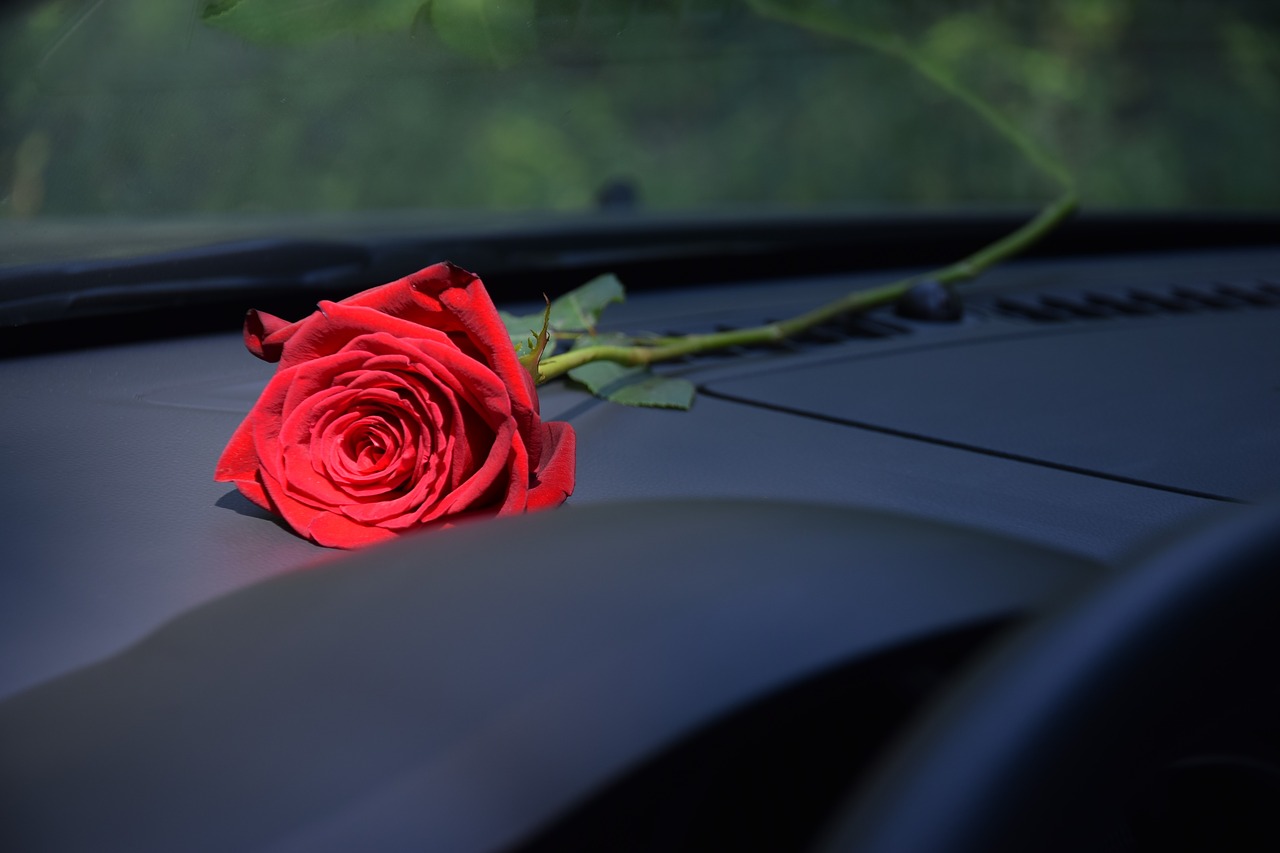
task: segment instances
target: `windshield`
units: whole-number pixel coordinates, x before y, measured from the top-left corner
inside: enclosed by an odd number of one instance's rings
[[[1280,8],[1265,0],[1056,0],[1042,3],[767,0],[237,0],[167,3],[144,0],[43,0],[7,5],[0,34],[0,216],[2,264],[38,260],[58,235],[76,234],[84,254],[111,254],[117,233],[143,227],[163,244],[209,242],[211,237],[321,230],[327,222],[444,227],[553,218],[574,222],[628,211],[662,215],[1035,208],[1054,194],[1053,182],[947,84],[962,85],[1065,167],[1087,209],[1246,210],[1275,207],[1280,184]],[[916,64],[850,35],[909,47]],[[822,10],[823,23],[796,19],[795,10]]]

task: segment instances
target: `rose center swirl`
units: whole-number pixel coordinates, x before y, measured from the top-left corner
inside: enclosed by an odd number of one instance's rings
[[[345,411],[323,420],[323,425],[313,437],[313,452],[318,449],[324,475],[337,486],[365,499],[402,489],[420,478],[436,443],[432,427],[410,401],[383,393],[376,394],[376,399],[358,399],[349,401]]]

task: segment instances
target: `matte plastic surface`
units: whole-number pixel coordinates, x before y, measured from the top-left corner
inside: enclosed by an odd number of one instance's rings
[[[1275,373],[1249,366],[1280,364],[1280,309],[1170,318],[1141,318],[1036,331],[1033,336],[975,340],[950,347],[944,355],[931,347],[884,357],[866,356],[769,371],[745,378],[709,383],[708,390],[768,405],[1174,490],[1235,499],[1258,499],[1276,490],[1280,459],[1280,394]]]
[[[223,446],[272,371],[245,353],[238,333],[36,356],[0,362],[6,409],[0,421],[0,515],[5,529],[0,564],[0,697],[118,650],[187,608],[289,569],[340,559],[285,532],[210,473]],[[888,412],[929,437],[976,431],[997,452],[1004,440],[1021,449],[1071,434],[1016,388],[992,382],[977,400],[960,390],[1022,368],[1023,352],[1060,352],[1072,362],[1043,364],[1055,380],[1124,390],[1103,359],[1088,357],[1088,340],[1106,340],[1113,355],[1142,348],[1157,382],[1130,382],[1146,400],[1163,388],[1168,406],[1197,416],[1188,422],[1160,422],[1148,445],[1160,453],[1128,453],[1129,464],[1189,467],[1263,491],[1276,467],[1259,463],[1276,447],[1266,414],[1279,398],[1266,384],[1280,313],[1275,310],[1099,321],[1098,327],[1035,326],[994,317],[980,309],[990,295],[1261,276],[1280,267],[1276,253],[1251,251],[1080,262],[1012,264],[973,286],[974,311],[960,324],[907,324],[904,334],[709,358],[664,368],[714,388],[775,384],[824,410],[840,406],[884,412],[882,398],[901,408]],[[1111,562],[1162,531],[1173,529],[1213,506],[1213,501],[805,416],[701,396],[690,413],[632,409],[602,403],[558,384],[542,389],[543,414],[572,421],[579,433],[579,480],[572,504],[695,497],[779,499],[886,509],[986,530]],[[784,281],[641,296],[610,310],[615,326],[663,331],[753,323],[801,310],[857,285],[884,277]],[[1174,381],[1172,367],[1199,364],[1179,332],[1190,330],[1216,342],[1243,335],[1229,350],[1240,365],[1211,352],[1204,363],[1226,375],[1227,389],[1259,389],[1260,400],[1232,391],[1218,405],[1202,406],[1198,393],[1218,374],[1200,373]],[[1080,442],[1109,454],[1110,396],[1082,396]],[[1141,440],[1142,408],[1116,426],[1126,452]],[[938,380],[977,351],[991,354],[948,388]],[[1170,457],[1191,435],[1202,441],[1184,460]],[[940,399],[925,399],[917,388],[934,388]]]
[[[330,566],[277,578],[193,610],[119,656],[0,703],[0,801],[5,803],[8,849],[93,849],[103,842],[127,850],[384,850],[481,851],[498,849],[527,834],[627,768],[723,713],[824,669],[922,637],[1019,613],[1099,571],[1086,561],[990,535],[874,512],[761,502],[661,502],[569,509],[409,538]]]

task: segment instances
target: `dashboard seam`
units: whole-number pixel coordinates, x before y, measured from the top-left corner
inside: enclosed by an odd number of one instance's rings
[[[718,391],[699,385],[698,394],[724,401],[898,437],[1052,469],[1189,497],[1231,504],[1249,504],[1244,500],[1224,495],[1184,488],[1126,476],[994,449],[867,422],[818,413],[788,406],[763,402]]]

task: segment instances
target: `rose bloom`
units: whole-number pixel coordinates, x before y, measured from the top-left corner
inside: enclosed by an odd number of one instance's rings
[[[319,302],[319,311],[293,324],[263,312],[249,311],[243,334],[251,353],[280,367],[230,441],[217,466],[215,480],[234,483],[247,499],[281,516],[297,533],[324,546],[351,548],[393,538],[400,533],[469,516],[513,514],[560,505],[573,491],[575,476],[575,433],[568,423],[540,421],[534,380],[518,359],[511,339],[479,277],[445,262],[338,302]]]

